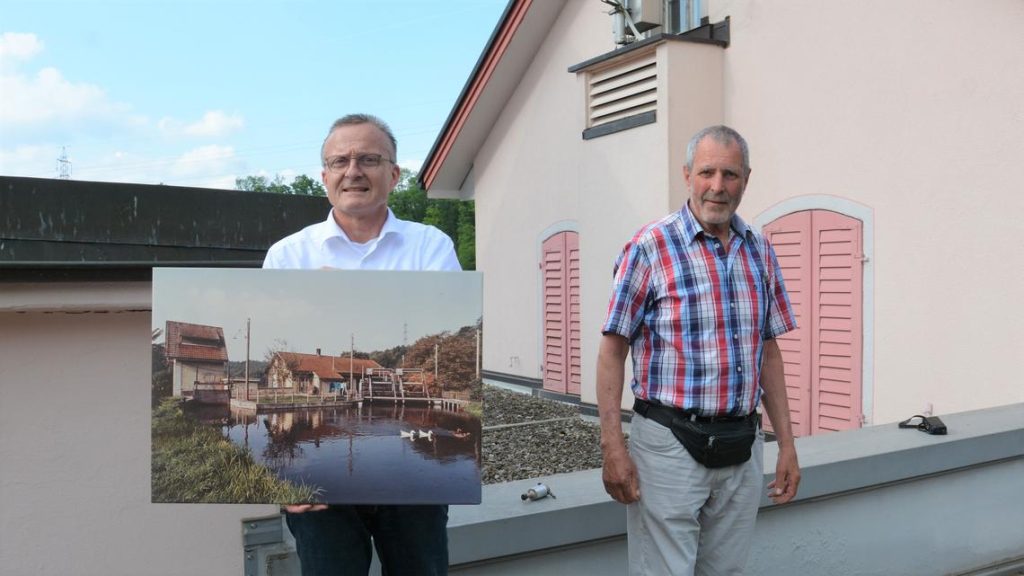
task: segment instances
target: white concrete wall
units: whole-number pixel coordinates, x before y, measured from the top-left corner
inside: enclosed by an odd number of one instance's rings
[[[0,283],[0,507],[0,573],[15,575],[125,575],[240,574],[243,566],[240,525],[241,518],[276,512],[276,506],[227,506],[150,504],[150,400],[151,372],[149,284],[104,287],[100,299],[89,297],[95,286],[75,284],[58,285],[56,302],[43,302],[33,289]]]
[[[967,2],[917,0],[853,2],[710,0],[711,21],[730,16],[732,44],[725,51],[725,122],[739,129],[750,141],[753,173],[740,213],[750,219],[789,197],[834,194],[868,206],[874,218],[874,310],[874,357],[868,359],[874,382],[874,422],[893,422],[930,407],[939,413],[1024,401],[1024,388],[1012,380],[1023,342],[1019,328],[1024,322],[1024,308],[1019,305],[1020,286],[1024,286],[1024,242],[1020,242],[1024,196],[1019,190],[1024,174],[1024,48],[1024,3],[1014,0]]]
[[[473,172],[477,220],[477,268],[485,274],[484,320],[483,368],[530,378],[541,378],[540,333],[540,246],[543,232],[559,224],[577,222],[580,204],[590,202],[587,182],[581,182],[581,134],[583,127],[583,95],[578,91],[575,76],[567,72],[568,67],[613,48],[610,33],[594,35],[566,33],[570,30],[611,29],[603,4],[587,0],[570,0],[551,29],[557,32],[547,37],[475,159]]]

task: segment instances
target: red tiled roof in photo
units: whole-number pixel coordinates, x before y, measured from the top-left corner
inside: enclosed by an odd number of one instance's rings
[[[320,379],[334,380],[342,378],[350,373],[350,358],[346,356],[335,356],[299,353],[293,352],[277,352],[278,356],[282,358],[293,372],[306,372],[315,373]],[[377,368],[381,367],[376,361],[356,358],[351,360],[351,370],[356,374],[362,374],[365,368]]]
[[[211,326],[172,321],[166,321],[166,354],[168,358],[196,361],[208,361],[223,362],[228,360],[225,340],[222,328]]]

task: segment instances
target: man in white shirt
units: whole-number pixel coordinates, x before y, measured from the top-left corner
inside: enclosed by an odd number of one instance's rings
[[[269,250],[262,267],[285,269],[331,268],[385,270],[461,270],[451,239],[435,227],[397,219],[387,206],[388,195],[399,182],[400,170],[396,162],[396,141],[388,125],[372,115],[354,114],[335,120],[321,148],[322,178],[332,209],[324,222],[316,223],[275,243]],[[447,573],[447,507],[438,505],[418,506],[333,506],[307,504],[286,506],[287,522],[295,538],[304,576],[367,575],[374,546],[386,575],[431,575]]]

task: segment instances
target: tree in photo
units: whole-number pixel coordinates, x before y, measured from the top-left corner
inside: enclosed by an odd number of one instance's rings
[[[422,369],[427,376],[427,381],[437,390],[476,390],[480,384],[476,374],[477,356],[477,333],[483,327],[479,319],[476,325],[464,326],[454,333],[446,332],[422,337],[410,346],[405,357],[405,367]],[[436,356],[437,380],[434,380],[435,366],[435,352]]]
[[[165,344],[155,342],[164,334],[162,329],[157,328],[152,330],[152,353],[151,358],[152,366],[151,399],[153,407],[157,406],[163,398],[169,397],[173,394],[172,377],[171,371],[166,360]]]

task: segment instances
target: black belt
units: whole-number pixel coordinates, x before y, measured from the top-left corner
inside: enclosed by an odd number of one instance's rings
[[[636,398],[633,407],[633,411],[666,427],[670,427],[673,419],[679,417],[698,422],[736,422],[747,421],[757,417],[756,413],[739,416],[703,416],[677,408]]]

